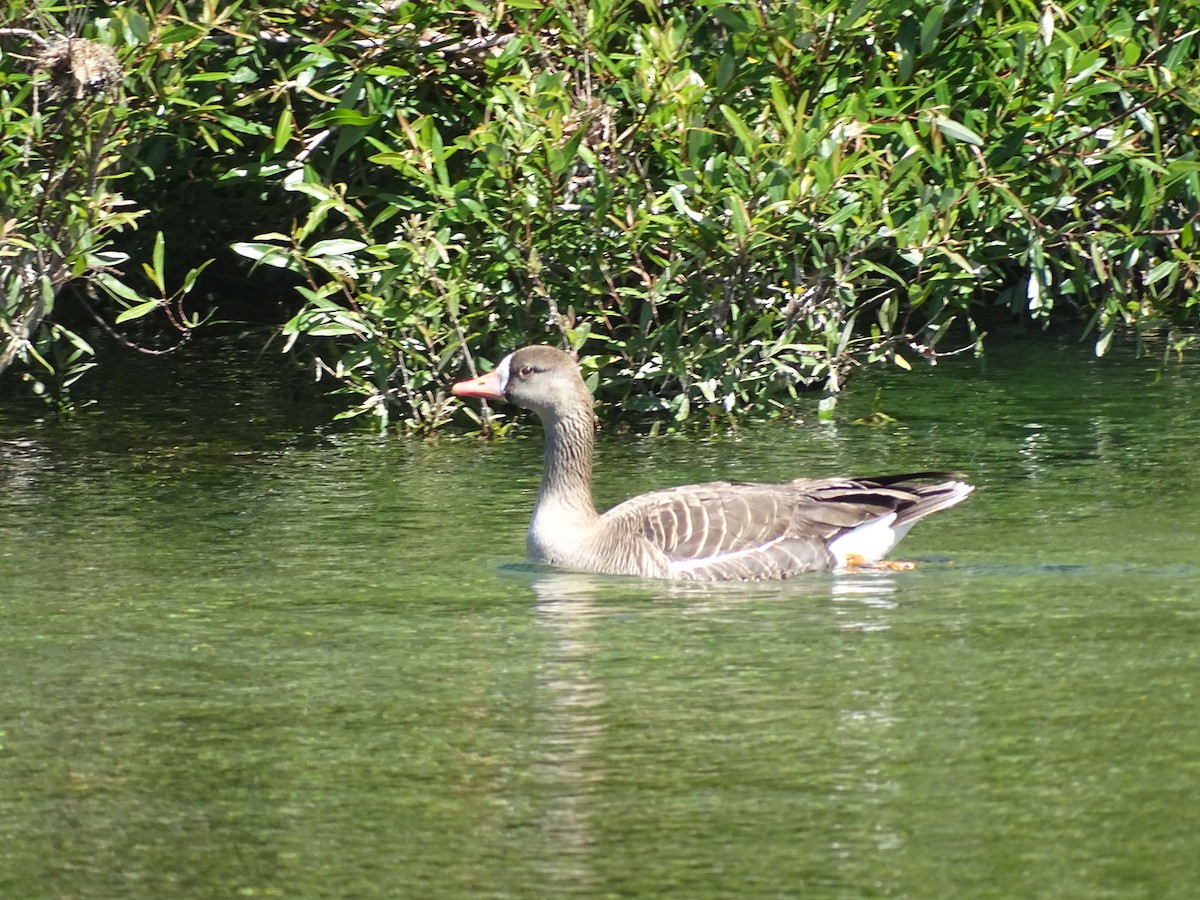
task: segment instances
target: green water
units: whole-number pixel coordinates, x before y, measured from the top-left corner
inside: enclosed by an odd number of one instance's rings
[[[597,493],[605,502],[680,481],[958,467],[980,487],[965,504],[920,524],[901,547],[916,571],[882,575],[818,575],[775,585],[685,586],[549,572],[522,562],[523,534],[540,467],[538,436],[494,446],[449,440],[421,443],[321,431],[323,415],[247,368],[222,375],[202,359],[178,363],[174,373],[97,383],[103,402],[67,424],[31,423],[27,410],[0,412],[0,896],[17,898],[308,897],[1193,897],[1200,881],[1200,591],[1195,563],[1200,507],[1193,481],[1200,438],[1200,367],[1190,359],[1155,378],[1152,363],[1127,356],[1096,363],[1072,344],[995,347],[985,368],[963,359],[904,377],[863,377],[839,410],[839,426],[768,426],[722,440],[602,438]],[[876,390],[893,424],[859,426]]]

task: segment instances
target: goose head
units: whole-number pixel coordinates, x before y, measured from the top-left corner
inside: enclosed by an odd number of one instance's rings
[[[545,421],[551,422],[582,412],[590,416],[592,398],[580,374],[575,360],[568,354],[551,346],[527,346],[509,354],[490,372],[477,378],[455,384],[451,392],[458,397],[475,397],[496,401],[504,401],[532,411]]]

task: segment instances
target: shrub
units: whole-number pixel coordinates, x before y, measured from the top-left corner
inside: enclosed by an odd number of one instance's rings
[[[155,221],[170,247],[190,246],[194,269],[230,244],[261,273],[273,271],[293,278],[301,304],[282,331],[359,402],[348,411],[417,432],[440,428],[454,409],[445,392],[451,374],[531,340],[561,341],[579,351],[589,374],[605,366],[602,394],[626,415],[666,426],[793,413],[800,390],[821,388],[826,412],[853,367],[880,361],[900,365],[978,346],[987,323],[1001,317],[1076,319],[1103,350],[1123,325],[1181,348],[1198,322],[1194,230],[1199,201],[1194,6],[1107,2],[1033,6],[1013,0],[977,6],[712,0],[687,7],[630,0],[522,0],[501,5],[443,1],[426,3],[148,4],[144,12],[120,8],[93,28],[124,48],[132,109],[153,112],[122,145],[132,190],[149,206],[175,199]],[[170,308],[155,282],[157,305],[125,298],[134,311]]]
[[[206,264],[191,268],[176,287],[167,285],[164,236],[161,231],[144,247],[136,274],[126,268],[132,257],[116,244],[120,235],[133,231],[146,211],[119,192],[124,165],[153,119],[124,99],[120,81],[154,62],[147,57],[129,59],[130,73],[112,48],[120,31],[112,20],[94,23],[83,37],[78,8],[50,4],[8,4],[0,41],[26,51],[20,55],[6,45],[0,79],[0,374],[13,365],[34,390],[65,407],[69,406],[68,387],[93,365],[94,348],[56,313],[66,297],[128,347],[155,354],[170,350],[135,342],[119,332],[121,326],[157,312],[181,342],[201,320],[184,309],[184,301]],[[149,41],[149,31],[124,29],[125,41]]]

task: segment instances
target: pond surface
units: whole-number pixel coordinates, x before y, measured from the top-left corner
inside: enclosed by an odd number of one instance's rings
[[[916,571],[876,575],[813,575],[778,584],[689,586],[552,572],[523,563],[523,536],[540,469],[540,434],[487,447],[470,440],[408,441],[321,431],[316,412],[250,365],[230,371],[198,359],[96,385],[103,402],[64,424],[32,424],[26,410],[0,412],[0,897],[753,897],[1192,898],[1200,881],[1200,588],[1197,583],[1200,368],[1195,357],[1166,366],[1120,354],[1097,363],[1082,346],[1042,341],[993,347],[985,366],[964,358],[906,376],[868,375],[853,384],[835,426],[780,424],[717,440],[602,438],[596,495],[605,503],[676,482],[952,468],[967,472],[979,488],[964,504],[921,523],[901,546]],[[859,426],[876,394],[893,423]]]

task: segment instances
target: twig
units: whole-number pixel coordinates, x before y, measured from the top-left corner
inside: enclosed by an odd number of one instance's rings
[[[168,348],[157,350],[141,346],[129,340],[122,335],[101,316],[96,311],[89,302],[86,295],[81,293],[79,298],[84,308],[109,336],[126,348],[145,355],[156,356],[168,355],[177,351],[191,339],[192,334],[191,330],[185,330],[179,342],[173,346]]]
[[[30,39],[44,47],[48,44],[48,40],[41,35],[31,30],[23,28],[6,27],[0,29],[0,35],[15,35],[25,37]]]

